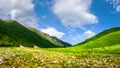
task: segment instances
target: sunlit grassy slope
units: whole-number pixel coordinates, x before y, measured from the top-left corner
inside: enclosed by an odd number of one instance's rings
[[[78,45],[86,43],[94,40],[102,37],[108,34],[113,32],[120,31],[120,27],[116,27],[114,28],[108,29],[103,31],[100,33],[96,35],[91,38],[88,39],[81,43],[77,44]]]
[[[41,47],[48,47],[46,48],[53,47],[58,47],[58,46],[53,44],[48,40],[40,36],[32,31],[21,25],[17,22],[16,21],[8,20],[1,20],[0,18],[0,47],[3,46],[1,47],[15,46],[19,46],[20,45],[29,47],[33,47],[35,45]]]
[[[103,47],[110,46],[118,44],[120,44],[120,31],[115,31],[117,32],[113,32],[103,36],[99,38],[89,42],[83,44],[78,46],[79,48],[79,46],[83,48],[96,48]]]

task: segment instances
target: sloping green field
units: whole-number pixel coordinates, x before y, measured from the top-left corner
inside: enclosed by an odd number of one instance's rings
[[[104,36],[94,40],[81,45],[78,45],[78,47],[81,46],[79,47],[86,48],[96,48],[103,47],[110,46],[118,44],[120,44],[120,31],[115,31],[117,32],[113,32],[108,34]]]

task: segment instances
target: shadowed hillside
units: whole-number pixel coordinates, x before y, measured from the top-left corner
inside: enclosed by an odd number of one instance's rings
[[[19,46],[20,45],[29,47],[33,47],[35,45],[41,47],[60,47],[56,45],[55,45],[45,38],[44,38],[40,36],[34,32],[21,25],[16,21],[8,20],[1,20],[0,18],[0,46],[6,47],[11,46]]]

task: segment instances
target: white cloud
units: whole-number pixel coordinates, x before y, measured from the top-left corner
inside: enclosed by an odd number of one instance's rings
[[[88,30],[86,31],[82,34],[78,34],[70,36],[69,39],[70,39],[74,42],[71,44],[74,44],[82,42],[89,38],[93,37],[95,34],[96,33],[90,30]]]
[[[116,7],[117,12],[120,12],[120,5]]]
[[[57,31],[56,29],[52,27],[49,27],[45,29],[41,29],[41,31],[45,33],[51,35],[49,36],[54,36],[60,39],[65,35],[65,33]]]
[[[36,27],[37,25],[34,12],[34,3],[33,5],[32,0],[0,0],[0,18],[5,19],[9,19],[16,20],[22,24],[22,25],[27,26],[31,26]]]
[[[77,34],[76,35],[69,37],[71,39],[72,43],[70,44],[76,44],[81,42],[85,40],[86,38],[83,36],[85,35]]]
[[[63,25],[73,27],[79,27],[90,24],[94,24],[98,22],[97,17],[90,12],[90,8],[92,1],[93,0],[54,0],[55,2],[53,6],[53,12],[60,18]]]
[[[95,35],[95,33],[89,30],[87,31],[85,31],[84,34],[86,37],[87,38],[89,38]]]
[[[106,0],[109,4],[113,5],[113,8],[117,11],[115,12],[120,12],[120,0]]]

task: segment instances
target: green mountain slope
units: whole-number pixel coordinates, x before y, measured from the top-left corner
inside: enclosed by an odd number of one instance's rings
[[[35,45],[41,47],[57,47],[59,46],[55,45],[48,40],[42,37],[41,37],[37,34],[23,26],[18,23],[19,22],[8,20],[1,20],[0,18],[0,46],[8,47],[9,46],[16,46],[23,45],[21,46],[33,47]]]
[[[49,40],[49,41],[55,45],[63,47],[67,47],[72,45],[59,39],[55,37],[50,36],[47,34],[37,30],[37,29],[30,27],[29,29],[34,32],[38,34],[40,36],[44,38]]]
[[[83,45],[83,43],[77,44],[78,45],[83,48],[96,48],[103,47],[110,46],[118,44],[120,44],[120,27],[116,27],[118,28],[114,28],[104,31],[101,33],[85,41]]]
[[[113,32],[120,31],[120,27],[116,27],[114,28],[113,28],[105,30],[102,32],[88,39],[81,43],[77,44],[78,45],[86,43],[94,40],[104,36],[108,34]]]

